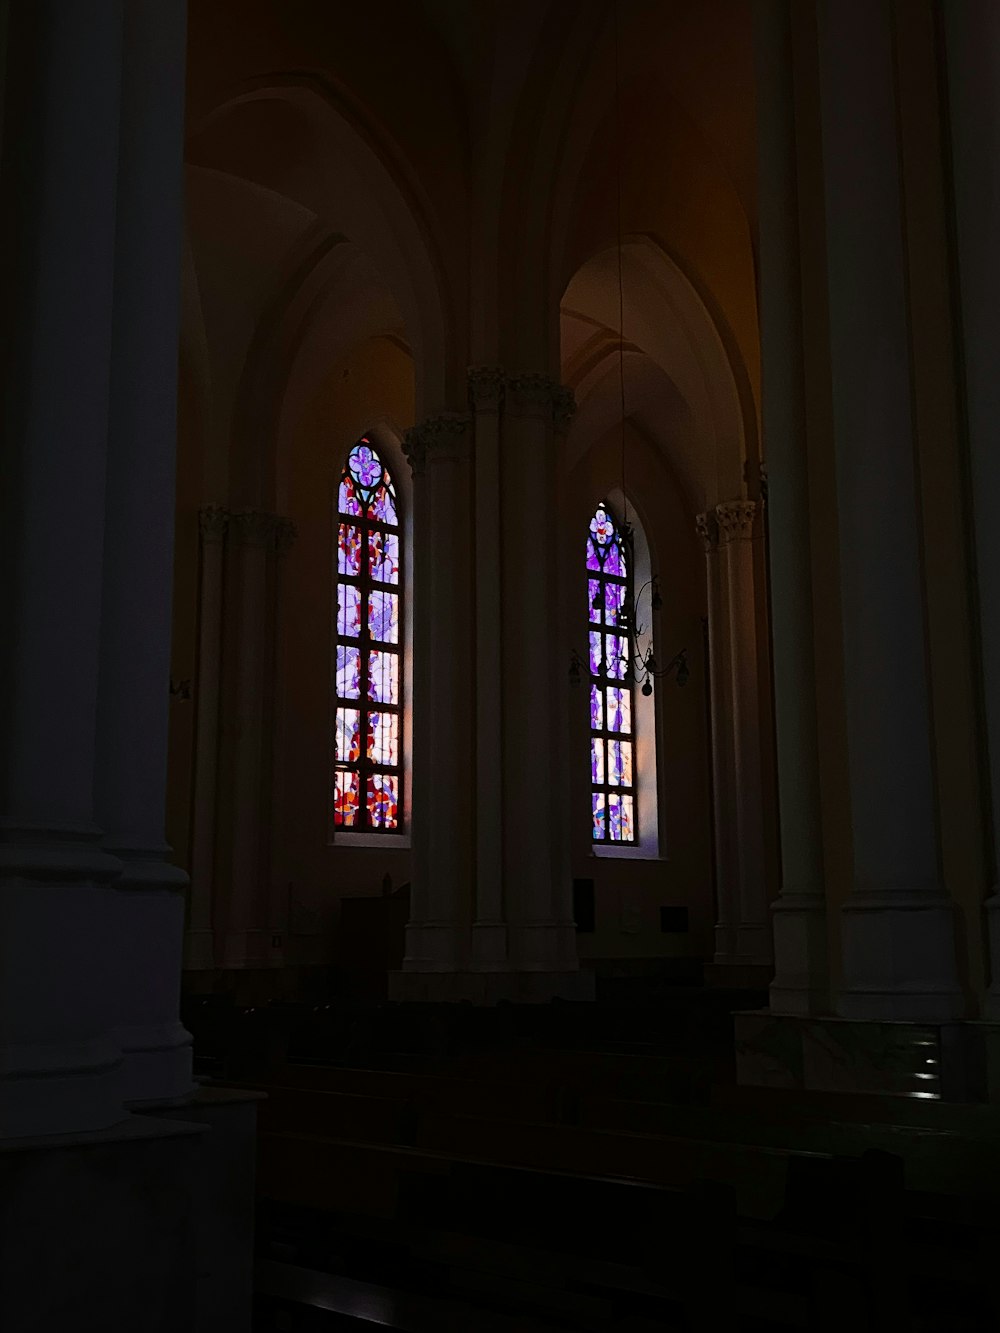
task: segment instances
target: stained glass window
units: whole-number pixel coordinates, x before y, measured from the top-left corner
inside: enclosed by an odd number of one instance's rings
[[[634,844],[636,840],[636,808],[632,676],[629,666],[629,626],[625,623],[631,573],[627,543],[606,502],[599,503],[591,520],[586,547],[590,690],[590,743],[592,840],[598,843]]]
[[[402,828],[400,803],[402,787],[401,533],[396,492],[392,476],[372,442],[364,437],[350,450],[339,483],[337,511],[337,577],[335,671],[335,719],[333,749],[333,823],[338,830],[393,832]]]

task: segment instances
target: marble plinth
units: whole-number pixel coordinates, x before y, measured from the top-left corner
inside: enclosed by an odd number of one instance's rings
[[[136,1116],[108,1129],[84,1134],[0,1140],[0,1299],[3,1328],[41,1333],[110,1333],[165,1333],[196,1328],[195,1179],[199,1140],[206,1131],[201,1125]]]
[[[185,1105],[156,1113],[162,1117],[208,1129],[194,1145],[194,1197],[193,1235],[197,1277],[195,1317],[185,1328],[192,1333],[249,1333],[252,1324],[254,1208],[257,1103],[264,1098],[264,1093],[205,1083]]]

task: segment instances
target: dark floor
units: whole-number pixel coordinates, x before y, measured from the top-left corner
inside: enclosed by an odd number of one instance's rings
[[[223,1001],[190,1002],[187,1013],[202,1074],[268,1090],[259,1121],[256,1330],[378,1328],[426,1333],[454,1329],[502,1333],[682,1330],[955,1333],[1000,1329],[992,1262],[999,1242],[1000,1118],[991,1108],[737,1089],[732,1061],[732,1009],[760,1006],[763,995],[667,984],[655,978],[602,981],[598,1003],[496,1007],[361,1004],[234,1006]]]

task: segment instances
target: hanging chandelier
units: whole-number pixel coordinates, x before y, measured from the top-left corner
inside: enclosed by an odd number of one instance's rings
[[[654,654],[652,616],[659,612],[662,606],[658,575],[654,574],[633,594],[631,577],[635,567],[633,528],[628,516],[628,493],[626,481],[627,442],[627,414],[624,363],[624,299],[622,189],[622,130],[618,4],[615,0],[613,11],[614,41],[614,92],[616,132],[616,208],[618,323],[618,360],[622,513],[621,536],[624,543],[629,578],[623,602],[617,614],[617,636],[626,649],[618,658],[624,679],[639,686],[644,697],[652,694],[654,680],[674,675],[678,686],[685,686],[690,676],[687,651],[684,647],[663,667],[659,667]],[[586,663],[574,649],[570,669],[570,682],[574,687],[580,684]],[[649,596],[649,621],[640,620],[640,608],[647,592]],[[591,609],[600,611],[600,588],[591,602]],[[597,510],[606,509],[606,503]]]
[[[639,621],[639,608],[645,595],[649,594],[649,612],[654,615],[662,609],[662,597],[659,589],[658,576],[654,574],[634,596],[627,590],[617,617],[617,634],[627,650],[617,658],[623,669],[620,678],[639,686],[642,694],[647,697],[653,693],[653,681],[674,675],[677,685],[684,687],[690,678],[687,648],[683,648],[664,666],[658,666],[653,649],[653,627]],[[571,660],[570,683],[575,687],[581,683],[586,663],[574,648]],[[623,534],[628,550],[629,568],[633,568],[632,532],[629,526]],[[600,594],[595,594],[590,606],[594,610],[601,610]]]

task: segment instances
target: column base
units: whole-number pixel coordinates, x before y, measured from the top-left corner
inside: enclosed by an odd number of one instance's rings
[[[724,965],[736,959],[735,928],[729,924],[717,923],[714,929],[714,946],[713,963]]]
[[[773,966],[773,944],[772,931],[770,922],[739,924],[736,929],[735,951],[737,956],[742,962],[754,965],[765,966]]]
[[[459,1003],[487,1006],[502,1002],[524,1004],[545,1004],[555,999],[585,1002],[595,999],[595,975],[589,970],[556,972],[503,970],[498,972],[480,971],[424,972],[389,972],[389,999],[396,1002]]]
[[[520,972],[542,972],[557,973],[578,971],[575,923],[571,922],[545,921],[509,926],[509,951],[512,967]]]
[[[0,816],[0,936],[7,942],[5,963],[0,969],[0,1014],[4,1020],[0,1049],[0,1137],[100,1131],[113,1125],[124,1117],[120,1083],[123,1056],[110,1028],[109,1015],[121,1014],[120,968],[123,962],[117,934],[116,895],[108,884],[122,871],[121,861],[99,848],[97,831],[85,829],[28,827]]]
[[[858,1021],[834,1016],[804,1018],[761,1011],[736,1013],[734,1019],[738,1084],[802,1091],[887,1095],[915,1099],[975,1102],[987,1099],[987,1039],[979,1029],[990,1026],[972,1023],[920,1023],[885,1021]]]
[[[823,899],[811,894],[784,894],[772,906],[772,919],[775,959],[775,975],[769,990],[770,1011],[774,1014],[803,1015],[829,1013],[831,1002],[829,987],[826,909]]]
[[[459,953],[459,928],[454,922],[434,922],[408,923],[405,933],[405,953],[403,963],[403,972],[453,973],[458,965]]]
[[[472,952],[472,970],[487,972],[506,970],[507,965],[507,928],[504,922],[477,921],[472,928],[471,948]]]
[[[967,1002],[958,984],[955,960],[954,907],[950,900],[919,894],[890,891],[882,893],[859,893],[842,908],[843,986],[836,1000],[836,1013],[843,1018],[879,1021],[947,1022],[964,1018]]]
[[[84,1041],[0,1046],[0,1139],[102,1131],[120,1122],[124,1115],[120,1083],[123,1059],[120,1049],[108,1036]]]
[[[214,950],[214,932],[208,929],[187,931],[184,940],[183,969],[193,971],[211,970],[215,968]]]
[[[117,1030],[115,1035],[121,1047],[123,1060],[120,1078],[123,1102],[130,1107],[173,1106],[191,1098],[197,1088],[192,1073],[192,1037],[179,1021],[161,1025],[138,1026]]]

